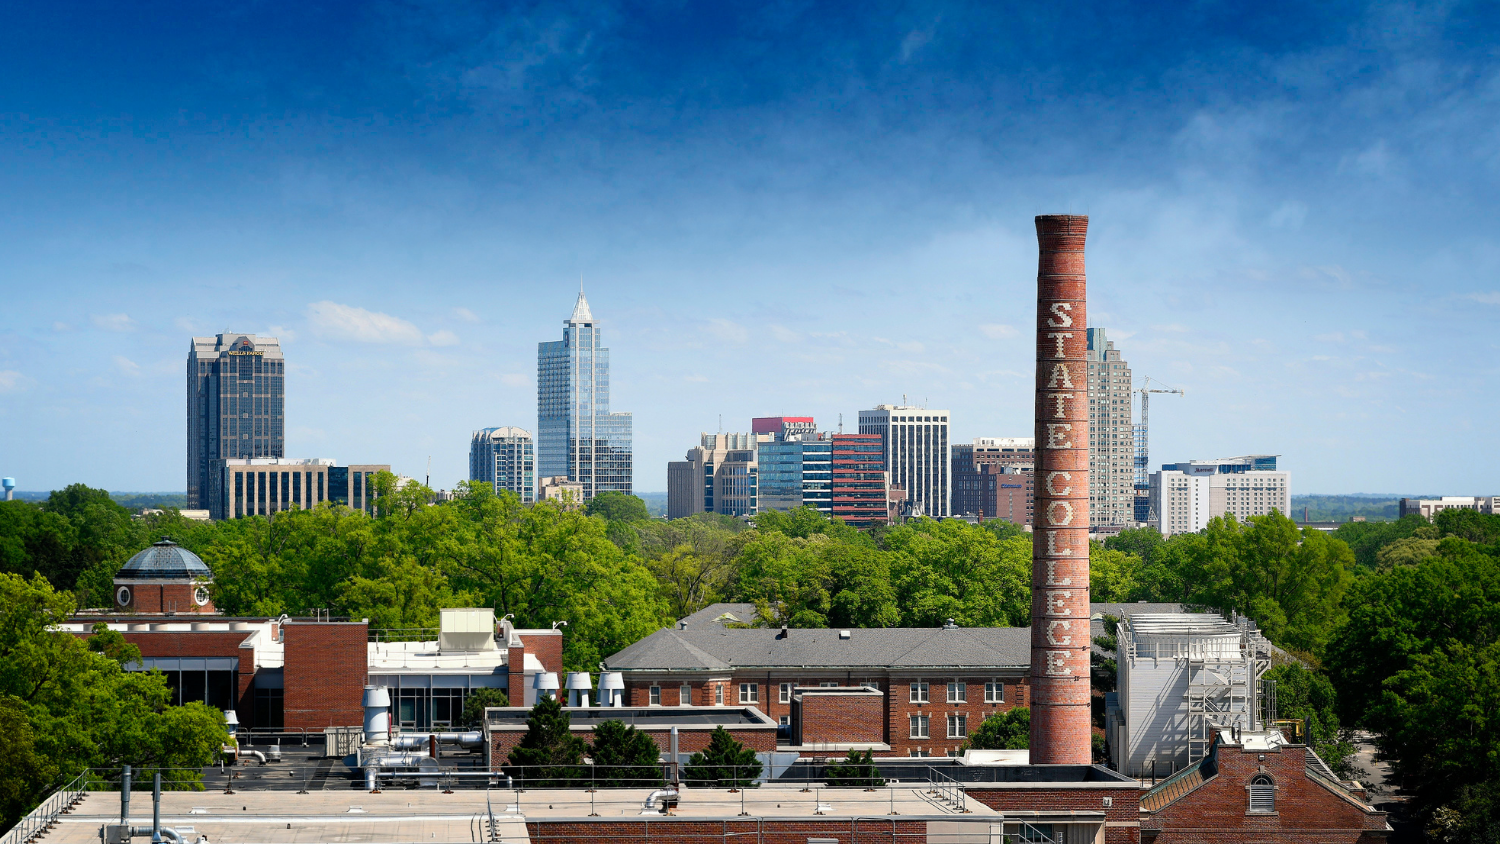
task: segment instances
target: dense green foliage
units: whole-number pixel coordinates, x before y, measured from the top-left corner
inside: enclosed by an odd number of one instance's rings
[[[827,765],[825,776],[829,785],[834,786],[877,788],[885,785],[885,779],[881,777],[871,750],[850,750],[844,762]]]
[[[519,779],[525,787],[572,787],[585,777],[582,769],[585,741],[570,732],[570,715],[557,698],[543,697],[532,709],[527,721],[527,731],[518,745],[509,752],[505,772]]]
[[[617,720],[606,720],[595,726],[589,752],[592,763],[590,783],[600,787],[654,787],[665,783],[659,762],[660,750],[651,736]]]
[[[745,788],[754,785],[762,770],[762,765],[754,752],[735,739],[720,725],[711,734],[708,747],[703,751],[692,754],[683,770],[682,778],[689,786],[703,787]]]
[[[999,712],[986,717],[977,730],[973,731],[960,748],[960,752],[967,750],[1025,749],[1029,747],[1030,729],[1029,707],[1016,707],[1004,712]]]
[[[1275,666],[1264,675],[1263,682],[1267,687],[1273,682],[1276,694],[1276,720],[1305,720],[1314,751],[1341,776],[1348,776],[1351,772],[1349,758],[1354,752],[1354,746],[1341,726],[1336,709],[1336,695],[1332,684],[1326,675],[1294,662]]]
[[[506,692],[493,688],[479,688],[471,691],[465,699],[459,720],[459,726],[466,730],[482,729],[484,725],[484,710],[489,707],[506,707],[510,705]]]
[[[42,576],[28,581],[16,574],[0,573],[0,811],[0,826],[8,827],[50,792],[89,768],[116,769],[128,763],[144,773],[160,769],[167,788],[198,788],[202,778],[196,769],[214,761],[227,736],[222,713],[201,703],[169,706],[172,694],[161,672],[127,672],[122,665],[140,658],[139,650],[125,642],[122,636],[99,625],[87,640],[52,628],[52,620],[65,618],[76,610],[70,594],[57,592]]]

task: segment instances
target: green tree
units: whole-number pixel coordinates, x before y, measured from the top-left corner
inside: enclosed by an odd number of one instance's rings
[[[1135,600],[1139,589],[1138,581],[1140,570],[1143,566],[1142,559],[1135,554],[1107,548],[1099,543],[1090,542],[1090,600],[1097,602],[1126,602]]]
[[[1434,555],[1439,544],[1439,539],[1426,539],[1413,536],[1394,540],[1380,548],[1376,553],[1377,566],[1381,572],[1400,566],[1414,565]]]
[[[1298,663],[1292,662],[1273,667],[1264,675],[1263,684],[1275,683],[1278,719],[1295,719],[1305,721],[1310,729],[1310,743],[1313,750],[1341,776],[1348,776],[1352,770],[1349,760],[1356,749],[1341,727],[1337,712],[1335,689],[1327,677]]]
[[[885,785],[885,781],[874,762],[872,751],[850,750],[844,762],[827,765],[825,773],[826,780],[830,786],[838,786],[861,787],[869,789],[877,788]]]
[[[616,491],[606,491],[594,496],[585,507],[585,512],[591,516],[599,516],[610,522],[636,522],[650,520],[649,512],[643,500],[627,493]]]
[[[527,722],[527,731],[518,745],[508,754],[508,766],[526,787],[571,787],[581,781],[585,742],[570,733],[570,716],[557,699],[545,697],[533,707]]]
[[[723,727],[719,725],[712,733],[707,748],[703,751],[692,754],[683,772],[683,780],[691,786],[741,788],[753,786],[763,770],[755,752],[733,738]]]
[[[1114,536],[1106,538],[1103,544],[1106,549],[1134,555],[1146,563],[1152,562],[1155,550],[1165,541],[1161,533],[1154,527],[1124,529]]]
[[[957,520],[914,519],[887,532],[885,541],[890,553],[892,578],[903,627],[941,627],[949,617],[964,627],[1019,626],[1029,622],[1032,540],[1023,536],[998,537],[994,532]]]
[[[618,720],[605,720],[596,725],[589,752],[593,762],[591,783],[604,787],[653,787],[664,783],[660,761],[660,751],[655,741],[647,734]]]
[[[1004,712],[998,712],[987,717],[976,731],[971,734],[960,747],[960,752],[970,749],[981,750],[1004,749],[1025,749],[1029,747],[1030,735],[1029,707],[1015,707]]]
[[[461,727],[467,730],[483,729],[484,723],[485,708],[496,707],[510,707],[507,694],[502,690],[491,688],[480,688],[474,690],[466,697],[459,721]]]

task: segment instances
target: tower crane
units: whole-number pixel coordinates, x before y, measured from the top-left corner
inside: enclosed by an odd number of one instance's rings
[[[1149,495],[1149,395],[1155,393],[1185,395],[1184,389],[1170,388],[1161,382],[1156,382],[1162,387],[1154,389],[1150,387],[1152,379],[1146,376],[1142,388],[1136,391],[1140,396],[1140,422],[1134,426],[1135,451],[1134,460],[1134,483],[1137,505],[1135,513],[1137,521],[1143,520],[1139,501]],[[1146,506],[1145,521],[1153,521],[1156,515]]]

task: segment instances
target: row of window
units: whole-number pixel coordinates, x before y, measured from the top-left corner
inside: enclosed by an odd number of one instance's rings
[[[931,738],[929,731],[930,717],[926,715],[911,715],[909,719],[909,738],[916,739],[922,739]],[[947,723],[947,738],[967,738],[967,716],[963,714],[949,714],[946,719]]]
[[[946,682],[946,703],[967,703],[967,681],[954,679]],[[930,703],[930,682],[926,680],[914,680],[909,685],[908,698],[910,703]],[[998,679],[984,682],[984,704],[1004,704],[1004,683]],[[738,688],[738,704],[751,705],[760,703],[758,683],[739,683]],[[779,684],[778,702],[786,704],[791,702],[794,687],[798,684],[788,682]],[[679,690],[679,706],[692,706],[692,685],[682,684]],[[652,684],[649,688],[649,705],[662,706],[662,686]],[[724,684],[713,684],[715,706],[724,705]],[[866,680],[859,684],[879,690],[880,682]],[[838,687],[837,682],[819,682],[818,687]]]

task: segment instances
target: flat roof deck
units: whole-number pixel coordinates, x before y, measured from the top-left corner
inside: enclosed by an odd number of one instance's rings
[[[638,707],[565,707],[564,711],[570,716],[570,725],[592,727],[606,720],[617,720],[638,728],[701,727],[776,727],[777,723],[755,707],[743,706]],[[527,719],[531,714],[530,707],[492,707],[485,710],[486,723],[493,729],[525,729]]]
[[[524,820],[614,821],[642,819],[640,812],[650,789],[585,790],[460,790],[448,795],[436,790],[387,790],[379,794],[343,789],[298,794],[290,791],[246,791],[230,795],[218,791],[162,793],[162,825],[176,829],[189,844],[205,834],[211,842],[243,842],[247,844],[294,844],[330,842],[470,842],[483,839],[482,822],[487,811],[487,795],[496,817],[516,828]],[[673,817],[703,820],[738,820],[742,810],[753,818],[792,820],[884,818],[894,807],[899,819],[920,820],[997,817],[997,812],[967,797],[964,814],[927,792],[925,784],[866,790],[855,788],[820,788],[804,793],[797,787],[772,785],[732,793],[725,789],[683,789]],[[119,822],[119,792],[91,792],[69,813],[59,817],[57,826],[38,840],[44,844],[98,844],[100,825]],[[150,789],[132,792],[132,825],[150,826],[152,810]],[[648,815],[644,819],[657,822],[665,816]],[[525,840],[524,828],[515,837]]]

